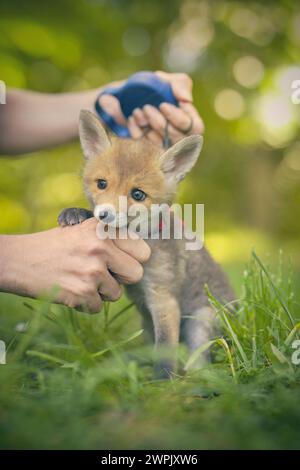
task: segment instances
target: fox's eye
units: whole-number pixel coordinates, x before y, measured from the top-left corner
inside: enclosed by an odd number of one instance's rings
[[[137,188],[135,188],[131,191],[131,195],[134,200],[139,201],[144,201],[146,197],[146,194],[141,190]]]
[[[103,179],[98,179],[97,182],[97,187],[102,190],[106,188],[107,186],[107,181]]]

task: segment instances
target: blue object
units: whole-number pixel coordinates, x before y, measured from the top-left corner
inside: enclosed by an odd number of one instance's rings
[[[170,84],[166,81],[158,77],[155,73],[146,71],[144,72],[139,72],[133,75],[120,87],[108,87],[101,92],[96,101],[95,106],[96,111],[101,119],[110,127],[110,129],[120,137],[125,138],[130,137],[130,133],[127,127],[118,124],[111,115],[104,110],[100,104],[100,98],[104,95],[111,95],[117,98],[119,101],[121,109],[126,119],[130,116],[135,108],[142,108],[144,105],[149,104],[158,108],[161,103],[166,102],[178,106],[178,102],[173,93]]]

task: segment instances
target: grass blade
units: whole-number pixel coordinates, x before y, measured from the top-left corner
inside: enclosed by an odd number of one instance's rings
[[[273,282],[269,273],[262,262],[261,261],[254,251],[253,250],[252,255],[253,257],[258,264],[268,280],[273,290],[273,291],[282,307],[288,317],[293,328],[294,326],[294,321],[292,316],[278,289]]]
[[[142,334],[144,330],[142,329],[140,330],[139,330],[133,334],[128,338],[124,340],[114,344],[102,350],[92,354],[92,357],[96,358],[101,356],[107,352],[124,345],[132,341],[138,337]]]
[[[37,358],[41,359],[58,364],[63,365],[67,364],[65,363],[67,362],[55,356],[45,353],[38,351],[33,350],[29,350],[25,353],[29,356],[37,357]]]

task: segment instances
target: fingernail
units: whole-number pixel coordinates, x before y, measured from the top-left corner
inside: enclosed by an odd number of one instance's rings
[[[147,112],[147,111],[151,111],[154,107],[151,105],[148,104],[144,106],[143,109],[144,110]]]
[[[136,111],[137,112],[141,111],[141,109],[137,107],[138,108],[135,108],[132,112],[133,115]]]

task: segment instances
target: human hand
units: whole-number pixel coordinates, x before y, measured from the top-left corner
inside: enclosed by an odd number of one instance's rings
[[[34,234],[15,236],[1,236],[1,255],[0,290],[32,297],[38,297],[44,294],[51,294],[55,288],[60,289],[53,300],[71,307],[84,309],[92,313],[99,312],[101,308],[103,300],[117,300],[121,294],[120,282],[125,283],[134,283],[139,281],[143,275],[142,263],[150,257],[150,250],[147,244],[141,239],[135,240],[100,240],[96,234],[97,219],[92,218],[80,224],[70,227],[58,228]],[[116,274],[117,279],[112,274]]]
[[[127,126],[131,134],[132,138],[137,139],[145,135],[151,141],[156,144],[162,146],[164,137],[166,124],[169,123],[168,128],[169,138],[173,144],[187,135],[196,134],[202,134],[204,131],[204,124],[198,112],[192,103],[192,88],[193,84],[191,78],[187,75],[183,73],[168,73],[157,70],[156,74],[164,80],[168,81],[171,85],[173,92],[179,103],[179,108],[169,103],[162,103],[158,109],[150,105],[143,106],[143,109],[136,109],[127,121],[122,113],[118,99],[110,95],[104,95],[101,99],[101,104],[106,111],[110,113],[119,124]],[[112,86],[121,86],[124,82],[112,83]],[[145,129],[148,125],[151,130],[145,134]]]
[[[168,103],[162,103],[158,109],[150,105],[146,105],[143,109],[136,109],[128,121],[128,127],[133,138],[140,138],[144,132],[145,126],[149,125],[151,129],[146,135],[147,138],[157,145],[162,145],[167,121],[168,123],[168,136],[173,144],[188,135],[195,134],[202,134],[204,131],[204,124],[198,112],[192,103],[192,91],[193,83],[191,79],[187,74],[181,73],[168,73],[157,70],[156,74],[164,80],[168,81],[171,85],[173,92],[179,103],[179,107]]]

